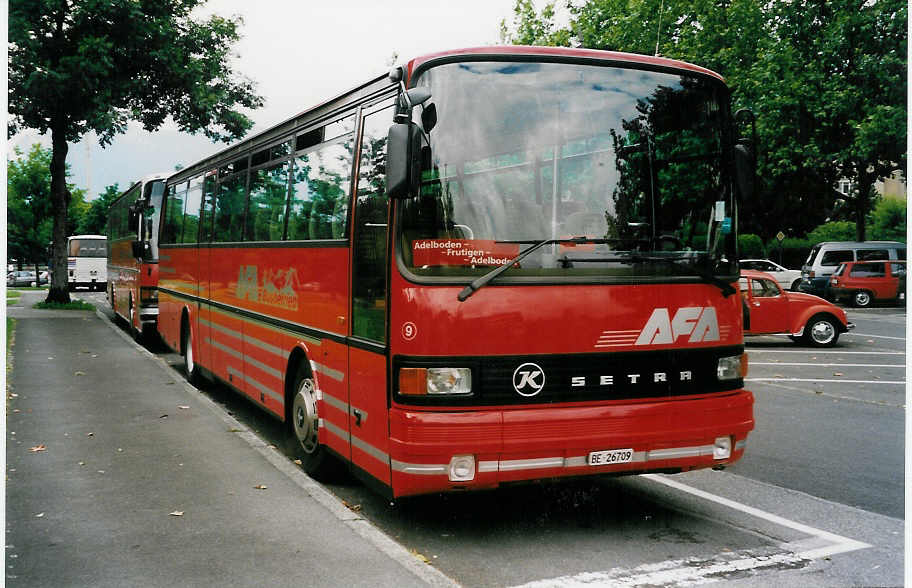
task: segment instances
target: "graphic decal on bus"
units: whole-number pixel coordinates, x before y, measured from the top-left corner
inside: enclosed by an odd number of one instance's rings
[[[413,241],[413,263],[417,266],[462,266],[485,265],[503,265],[519,254],[519,244],[513,244],[497,243],[493,240],[471,239],[421,239]]]
[[[291,310],[297,310],[299,301],[294,286],[300,286],[296,270],[294,268],[271,270],[267,269],[263,274],[262,286],[258,277],[260,269],[255,265],[242,265],[239,269],[238,279],[235,294],[238,299],[242,300],[246,299],[259,304]]]
[[[716,310],[714,307],[682,307],[677,310],[671,319],[668,308],[656,308],[652,314],[636,340],[635,345],[647,345],[670,344],[674,343],[682,336],[689,335],[688,343],[719,341],[720,336]]]

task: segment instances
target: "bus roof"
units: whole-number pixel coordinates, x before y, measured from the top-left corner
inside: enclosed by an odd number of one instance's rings
[[[614,62],[621,64],[636,64],[662,68],[684,70],[711,76],[724,81],[721,75],[711,70],[685,62],[661,57],[619,52],[579,48],[501,45],[503,46],[485,46],[442,51],[418,57],[408,62],[409,76],[420,66],[439,59],[450,59],[462,56],[477,58],[484,56],[500,57],[513,56],[564,57]]]

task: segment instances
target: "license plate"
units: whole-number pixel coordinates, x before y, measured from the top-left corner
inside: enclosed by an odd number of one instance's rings
[[[633,458],[633,449],[627,449],[619,449],[591,452],[588,456],[588,465],[593,466],[598,466],[632,462]]]

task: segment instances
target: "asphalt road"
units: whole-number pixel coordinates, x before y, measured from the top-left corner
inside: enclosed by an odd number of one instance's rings
[[[904,438],[906,396],[905,309],[900,307],[880,307],[860,310],[848,309],[849,320],[856,324],[855,329],[843,335],[834,348],[817,349],[793,343],[785,337],[760,337],[747,339],[750,370],[746,386],[755,393],[755,425],[745,457],[730,470],[740,475],[896,518],[904,518]]]
[[[725,472],[704,471],[678,475],[595,479],[507,487],[488,492],[424,496],[389,503],[353,479],[341,478],[325,485],[339,500],[422,560],[464,586],[680,586],[721,580],[735,586],[867,586],[900,585],[904,582],[903,459],[905,400],[905,309],[877,308],[849,312],[857,327],[829,351],[798,346],[786,338],[765,337],[748,340],[751,368],[747,387],[756,393],[755,424],[744,460]],[[281,445],[283,432],[276,422],[223,386],[209,385],[202,392],[269,445]],[[181,359],[158,344],[149,348],[180,373]],[[107,311],[103,296],[86,294]]]

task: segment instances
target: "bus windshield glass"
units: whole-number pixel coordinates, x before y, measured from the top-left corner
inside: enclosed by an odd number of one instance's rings
[[[102,258],[107,258],[106,241],[103,239],[83,239],[71,238],[68,244],[68,257],[75,257]]]
[[[727,91],[720,81],[703,76],[581,64],[479,61],[444,64],[420,73],[417,85],[429,88],[433,97],[414,111],[414,120],[424,131],[430,148],[424,154],[419,196],[400,203],[397,227],[403,269],[416,278],[455,280],[481,276],[510,261],[529,248],[539,245],[502,274],[503,278],[648,281],[701,277],[736,280],[736,212],[729,169]]]
[[[158,243],[159,225],[163,202],[163,196],[165,188],[165,180],[157,180],[146,185],[147,199],[149,206],[146,213],[151,221],[151,231],[145,234],[149,243],[149,256],[153,259],[158,259]]]

